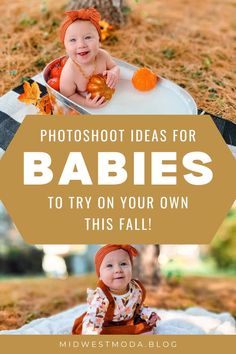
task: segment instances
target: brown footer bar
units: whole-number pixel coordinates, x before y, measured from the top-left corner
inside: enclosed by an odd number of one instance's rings
[[[208,335],[204,336],[200,335],[168,336],[149,335],[129,336],[125,335],[119,336],[82,336],[36,335],[14,335],[8,336],[2,335],[0,338],[1,353],[5,353],[9,354],[16,353],[32,354],[53,353],[74,353],[81,352],[92,353],[103,352],[112,354],[119,353],[137,352],[142,353],[154,353],[158,351],[163,353],[184,354],[223,353],[231,354],[235,353],[236,341],[236,335],[223,336],[219,335]]]

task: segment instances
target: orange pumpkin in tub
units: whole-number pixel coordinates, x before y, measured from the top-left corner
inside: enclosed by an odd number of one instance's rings
[[[110,100],[115,91],[115,89],[113,89],[107,86],[106,81],[106,77],[100,74],[96,74],[96,75],[91,76],[87,85],[87,90],[90,94],[91,92],[91,98],[93,98],[97,96],[104,97],[105,97],[105,100]]]
[[[149,69],[145,67],[143,68],[137,69],[133,75],[132,80],[133,85],[137,90],[142,91],[148,91],[153,89],[156,85],[159,80],[159,79],[156,74]]]

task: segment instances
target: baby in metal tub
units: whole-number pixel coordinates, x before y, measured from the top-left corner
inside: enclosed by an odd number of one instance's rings
[[[60,28],[60,36],[61,40],[64,44],[68,57],[67,61],[63,68],[60,79],[60,92],[65,96],[77,103],[89,107],[94,108],[103,107],[107,102],[104,97],[97,96],[92,99],[90,94],[85,91],[90,77],[96,74],[101,74],[106,75],[106,84],[111,88],[115,88],[116,85],[119,79],[119,68],[106,51],[100,48],[100,43],[101,35],[99,22],[100,20],[100,14],[95,8],[88,8],[87,9],[83,9],[65,12],[67,16]]]
[[[98,287],[94,290],[88,288],[88,307],[87,311],[75,320],[72,332],[74,334],[92,334],[96,335],[101,334],[152,334],[155,326],[160,318],[151,308],[143,305],[146,292],[141,282],[132,278],[133,257],[138,255],[137,250],[130,245],[126,245],[108,244],[100,249],[95,256],[95,264],[96,272],[99,278]]]

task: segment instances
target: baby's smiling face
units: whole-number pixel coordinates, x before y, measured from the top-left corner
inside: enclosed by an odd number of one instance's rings
[[[77,20],[70,25],[66,31],[65,36],[64,43],[67,54],[71,59],[77,61],[80,65],[87,64],[93,62],[99,50],[99,36],[97,31],[94,25],[89,21]]]
[[[125,294],[128,290],[128,284],[130,283],[132,276],[132,266],[129,255],[127,252],[121,249],[118,249],[107,254],[104,258],[101,264],[100,269],[100,278],[103,282],[110,290],[112,292],[118,294]]]

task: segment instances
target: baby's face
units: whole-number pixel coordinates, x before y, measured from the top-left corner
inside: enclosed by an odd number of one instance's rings
[[[89,21],[83,21],[77,20],[70,25],[66,31],[65,36],[64,43],[67,54],[70,58],[82,65],[87,64],[93,61],[98,52],[99,48],[99,36],[97,31],[94,25]]]
[[[106,255],[103,260],[100,267],[100,278],[104,283],[112,292],[121,294],[127,292],[128,288],[128,285],[131,280],[132,276],[132,266],[129,255],[126,251],[121,249],[110,252]]]

